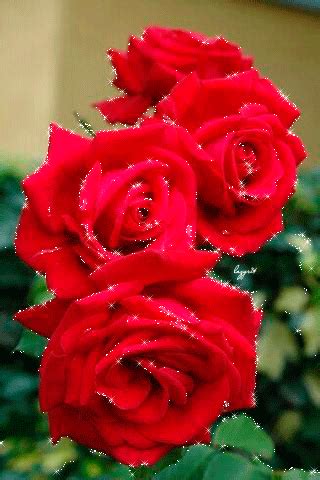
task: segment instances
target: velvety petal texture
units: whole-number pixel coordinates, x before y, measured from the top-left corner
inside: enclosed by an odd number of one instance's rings
[[[300,139],[291,132],[290,128],[299,115],[297,107],[287,99],[283,95],[269,80],[262,78],[255,69],[225,78],[212,80],[201,80],[196,73],[191,74],[176,85],[168,96],[157,105],[156,117],[176,124],[187,130],[184,143],[194,155],[191,164],[197,178],[198,199],[197,206],[197,227],[199,243],[210,243],[224,252],[238,256],[256,251],[268,240],[282,230],[282,209],[294,191],[297,177],[297,167],[305,157],[306,153]]]
[[[102,131],[97,133],[94,139],[87,139],[54,125],[51,126],[47,160],[38,170],[23,181],[26,201],[19,224],[15,243],[17,254],[33,268],[46,275],[49,288],[62,298],[72,298],[87,295],[95,289],[89,277],[92,272],[116,256],[130,254],[147,248],[156,251],[191,248],[195,239],[196,203],[196,180],[181,143],[179,130],[164,123],[116,131]]]
[[[158,275],[137,275],[133,262],[127,265],[126,274],[121,270],[127,259],[116,259],[109,262],[110,272],[103,273],[117,284],[108,285],[99,277],[105,288],[97,293],[62,306],[51,302],[42,307],[31,323],[28,319],[30,313],[22,314],[18,319],[33,328],[37,321],[44,332],[44,311],[49,319],[53,318],[56,326],[43,356],[40,372],[40,408],[48,413],[51,435],[54,442],[63,436],[67,436],[89,447],[111,455],[121,462],[136,466],[142,464],[152,464],[174,447],[193,443],[199,440],[209,442],[208,429],[222,412],[254,406],[253,395],[255,380],[255,342],[261,319],[261,312],[255,309],[249,294],[206,277],[201,278],[192,266],[189,271],[178,261],[169,263],[175,270],[167,280]],[[153,252],[146,251],[133,256],[142,266],[145,262],[151,269],[157,261]],[[194,252],[188,257],[199,260],[201,252]],[[53,323],[49,320],[47,331],[52,330]]]
[[[120,122],[134,127],[95,132],[93,137],[86,138],[52,123],[50,129],[48,153],[42,166],[23,181],[23,188],[26,199],[17,230],[15,245],[17,254],[36,271],[45,275],[48,288],[55,294],[52,301],[17,312],[15,319],[24,326],[49,339],[40,367],[40,407],[48,415],[51,437],[54,442],[65,436],[132,466],[153,464],[173,448],[198,442],[210,443],[210,427],[222,413],[254,406],[256,363],[256,340],[263,312],[255,308],[250,294],[213,279],[208,275],[222,254],[241,255],[254,252],[282,229],[282,209],[295,188],[297,167],[307,155],[300,139],[290,130],[300,111],[269,81],[252,68],[252,58],[243,55],[239,47],[223,39],[177,29],[149,26],[140,38],[131,36],[127,51],[108,50],[116,74],[113,84],[123,92],[119,97],[101,102],[95,105],[110,123]]]
[[[125,95],[93,104],[101,113],[110,124],[118,122],[130,125],[134,124],[148,108],[155,105],[163,96],[167,95],[176,83],[192,72],[197,72],[200,78],[207,79],[220,78],[234,73],[249,70],[252,65],[252,58],[243,55],[239,47],[221,37],[207,37],[201,34],[178,29],[172,29],[160,27],[148,27],[140,38],[130,36],[127,53],[109,48],[108,55],[116,75],[113,82],[115,86],[124,91]]]

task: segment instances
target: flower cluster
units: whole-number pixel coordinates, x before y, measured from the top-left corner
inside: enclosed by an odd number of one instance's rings
[[[40,407],[48,415],[52,440],[67,436],[93,449],[102,451],[129,465],[152,464],[176,446],[210,441],[210,426],[222,412],[253,407],[256,357],[255,344],[262,314],[253,304],[250,294],[212,279],[209,274],[223,252],[236,256],[255,251],[282,229],[282,208],[294,190],[297,166],[306,157],[301,141],[289,129],[300,113],[269,80],[261,77],[239,47],[219,37],[209,38],[197,33],[149,27],[140,39],[131,36],[127,52],[108,50],[116,74],[114,85],[124,92],[122,96],[95,104],[109,123],[124,122],[127,127],[97,132],[93,138],[86,138],[51,124],[47,158],[41,167],[23,181],[26,201],[17,230],[16,253],[28,264],[46,277],[48,287],[55,295],[53,300],[17,313],[16,320],[49,340],[40,368]]]

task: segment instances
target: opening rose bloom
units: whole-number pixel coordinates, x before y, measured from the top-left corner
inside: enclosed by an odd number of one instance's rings
[[[244,56],[238,46],[220,37],[207,37],[199,33],[159,27],[148,27],[140,39],[132,35],[129,40],[128,52],[111,49],[107,51],[116,74],[113,84],[125,92],[124,96],[96,103],[95,105],[98,109],[110,123],[120,122],[127,124],[133,124],[151,106],[155,105],[164,95],[168,94],[172,87],[186,75],[194,71],[203,79],[222,77],[236,72],[240,72],[250,69],[252,62],[251,57]]]
[[[194,158],[192,165],[198,180],[198,229],[200,241],[205,239],[223,251],[235,255],[240,255],[258,250],[272,236],[282,230],[282,208],[295,189],[297,165],[307,156],[299,138],[290,132],[290,128],[299,115],[298,109],[281,94],[269,80],[260,77],[257,71],[252,70],[223,79],[209,80],[200,80],[196,74],[192,74],[178,84],[172,91],[169,96],[158,104],[156,116],[168,119],[185,128],[193,137],[185,140],[194,151]]]
[[[30,313],[24,312],[17,317],[26,325],[36,326],[37,309],[40,313],[38,324],[44,324],[44,311],[59,324],[49,341],[43,357],[40,372],[40,404],[43,411],[48,412],[51,436],[55,443],[61,436],[67,436],[88,447],[110,454],[120,462],[132,465],[152,464],[174,447],[197,442],[210,443],[210,426],[222,412],[253,406],[253,393],[255,381],[255,340],[261,319],[261,312],[254,308],[249,294],[207,278],[193,279],[199,265],[199,255],[204,254],[206,259],[202,266],[208,261],[207,252],[194,252],[187,257],[181,255],[166,263],[159,254],[146,251],[113,260],[92,275],[104,290],[73,303],[57,316],[57,309],[50,315],[51,305],[42,306]],[[188,274],[185,264],[192,266]]]
[[[195,232],[195,207],[196,195],[194,174],[179,146],[176,129],[163,124],[123,130],[98,132],[93,139],[84,138],[55,125],[51,126],[47,160],[38,171],[25,179],[23,185],[27,200],[18,228],[15,242],[17,254],[36,270],[46,274],[48,287],[61,297],[76,297],[86,295],[92,291],[90,273],[115,255],[128,254],[146,248],[163,250],[173,248],[188,248],[193,241]]]

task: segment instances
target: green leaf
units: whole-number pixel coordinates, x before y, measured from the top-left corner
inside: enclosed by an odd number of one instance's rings
[[[133,480],[129,467],[125,465],[114,462],[113,465],[109,464],[106,470],[109,476],[105,477],[102,476],[98,478],[100,478],[106,480],[108,479],[113,480]],[[92,467],[90,472],[92,478],[96,478],[95,477],[92,473]]]
[[[195,445],[197,446],[190,447],[184,455],[178,462],[167,467],[153,477],[156,480],[194,480],[202,478],[203,471],[205,466],[214,454],[212,447],[204,445]]]
[[[294,335],[285,324],[277,320],[273,319],[272,321],[265,324],[262,334],[258,343],[258,369],[260,372],[265,374],[273,380],[279,379],[288,360],[295,361],[298,356],[298,346]]]
[[[211,460],[204,474],[203,480],[272,480],[272,472],[268,468],[264,469],[252,464],[247,460],[235,454],[229,453],[220,453]]]
[[[32,394],[37,390],[38,382],[38,378],[30,374],[23,372],[20,373],[16,372],[10,372],[10,376],[6,382],[3,386],[1,391],[1,395],[5,398],[11,401],[19,399],[22,400],[22,398]]]
[[[215,433],[213,441],[215,446],[224,447],[230,447],[243,450],[246,452],[256,456],[261,456],[268,459],[272,458],[274,451],[274,446],[270,437],[250,418],[243,414],[222,420]]]
[[[132,478],[133,478],[136,480],[151,480],[153,477],[153,472],[149,467],[145,466],[139,466],[141,467],[132,468],[131,471]]]
[[[29,303],[36,304],[44,303],[52,299],[55,296],[49,291],[48,290],[46,284],[46,280],[44,276],[40,275],[37,275],[33,280],[28,296]]]
[[[19,351],[31,356],[36,357],[40,357],[42,354],[45,347],[47,343],[47,339],[38,335],[30,330],[24,329],[22,335],[18,344],[15,348],[16,351]]]
[[[90,137],[95,137],[95,133],[91,125],[83,118],[77,113],[79,112],[74,112],[74,115],[77,120],[82,128],[87,132]]]
[[[181,457],[184,451],[183,448],[179,447],[172,450],[163,457],[155,464],[151,467],[155,474],[156,473],[161,471],[162,470],[166,467],[178,461]]]

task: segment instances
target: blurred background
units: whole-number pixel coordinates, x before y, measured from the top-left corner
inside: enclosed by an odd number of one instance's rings
[[[309,154],[301,172],[297,192],[285,210],[286,230],[264,247],[259,254],[239,259],[224,258],[216,271],[219,276],[255,293],[256,303],[264,305],[265,319],[259,342],[257,407],[248,413],[271,435],[276,444],[276,454],[272,462],[274,468],[295,467],[309,469],[319,467],[320,417],[320,383],[319,364],[320,338],[320,184],[319,155],[320,1],[314,0],[273,2],[229,0],[55,0],[0,0],[1,107],[0,112],[0,480],[46,479],[55,475],[69,479],[98,478],[130,479],[129,471],[108,459],[83,449],[66,440],[54,447],[49,443],[46,418],[38,412],[37,395],[39,358],[45,342],[33,333],[23,332],[20,326],[11,320],[15,310],[49,299],[42,277],[37,276],[15,257],[13,247],[14,232],[23,200],[20,185],[21,177],[39,165],[46,152],[48,123],[53,121],[80,132],[72,112],[76,110],[96,128],[105,128],[104,122],[89,104],[116,94],[110,83],[112,73],[104,54],[107,47],[125,48],[129,34],[141,34],[145,26],[152,24],[200,31],[208,35],[221,35],[241,45],[244,51],[256,58],[256,66],[276,83],[301,109],[303,115],[293,130],[302,137]],[[249,270],[256,267],[256,273],[239,278],[235,270]],[[108,465],[108,476],[103,476]]]
[[[305,8],[291,8],[271,2],[228,0],[56,0],[0,0],[0,52],[1,64],[0,89],[2,98],[0,113],[0,152],[9,154],[9,161],[14,162],[21,171],[29,171],[34,163],[38,163],[46,150],[48,125],[50,121],[55,121],[70,129],[77,129],[72,113],[77,110],[96,127],[104,127],[104,122],[90,104],[115,93],[108,81],[112,78],[111,68],[104,55],[107,47],[126,48],[129,34],[141,35],[145,26],[152,24],[196,30],[208,35],[222,35],[240,45],[246,52],[255,57],[257,66],[263,74],[269,77],[301,108],[302,114],[295,131],[304,139],[310,155],[305,167],[315,164],[320,144],[318,113],[320,109],[319,85],[320,71],[319,51],[320,39],[319,0],[287,0],[282,3],[294,6],[304,4]]]

